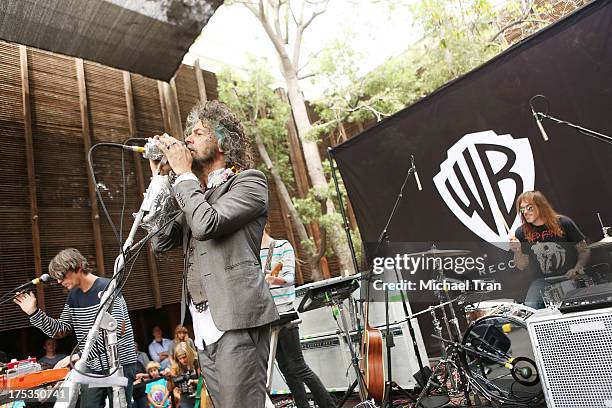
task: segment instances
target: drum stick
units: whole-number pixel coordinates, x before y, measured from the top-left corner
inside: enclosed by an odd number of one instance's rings
[[[508,235],[510,232],[510,228],[501,211],[498,206],[495,206],[495,210],[496,209],[499,216],[503,222],[506,232]]]

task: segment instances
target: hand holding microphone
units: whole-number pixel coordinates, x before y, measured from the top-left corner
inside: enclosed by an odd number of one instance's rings
[[[36,297],[32,293],[28,292],[33,289],[36,285],[48,282],[52,280],[49,274],[44,274],[39,277],[34,279],[19,286],[12,291],[15,295],[13,296],[13,300],[23,311],[29,315],[31,315],[36,312],[37,308],[37,304]]]
[[[170,166],[176,175],[180,175],[184,173],[191,172],[191,168],[193,159],[190,151],[184,143],[166,134],[160,135],[156,135],[153,139],[155,145],[163,154],[167,159]]]

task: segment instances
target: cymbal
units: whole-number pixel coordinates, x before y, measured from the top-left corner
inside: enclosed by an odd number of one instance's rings
[[[443,257],[464,256],[468,255],[472,252],[468,250],[457,250],[447,249],[449,250],[442,249],[432,248],[427,251],[408,254],[406,255],[410,256],[414,256],[437,257]]]
[[[592,243],[586,247],[590,249],[597,249],[601,248],[612,247],[612,237],[605,236],[602,240]]]

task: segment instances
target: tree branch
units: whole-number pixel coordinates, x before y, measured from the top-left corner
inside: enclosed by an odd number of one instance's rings
[[[310,77],[313,77],[319,74],[313,73],[309,73],[311,74],[306,74],[302,76],[298,76],[298,80],[301,80],[306,79]]]
[[[326,0],[321,10],[313,12],[312,14],[306,22],[303,22],[303,15],[304,3],[302,3],[302,8],[299,21],[296,21],[297,26],[293,57],[293,62],[296,67],[300,66],[299,65],[299,61],[301,45],[304,31],[312,22],[316,17],[324,13],[327,9],[330,0]]]
[[[526,20],[521,20],[515,21],[507,25],[498,31],[495,35],[490,41],[490,42],[494,43],[496,39],[506,31],[511,28],[518,25],[525,23],[533,23],[548,24],[548,22],[544,20],[536,19],[524,19]]]
[[[251,4],[244,4],[259,20],[266,33],[270,39],[281,61],[285,58],[290,62],[289,58],[282,42],[283,39],[278,37],[275,33],[271,25],[266,16],[262,0],[259,0],[259,11]]]

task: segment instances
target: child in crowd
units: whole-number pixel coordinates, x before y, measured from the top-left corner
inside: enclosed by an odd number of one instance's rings
[[[166,408],[170,406],[169,389],[168,384],[165,378],[161,377],[159,370],[160,370],[160,364],[156,362],[150,362],[147,366],[147,372],[150,378],[147,382],[145,391],[149,402],[149,408]]]

